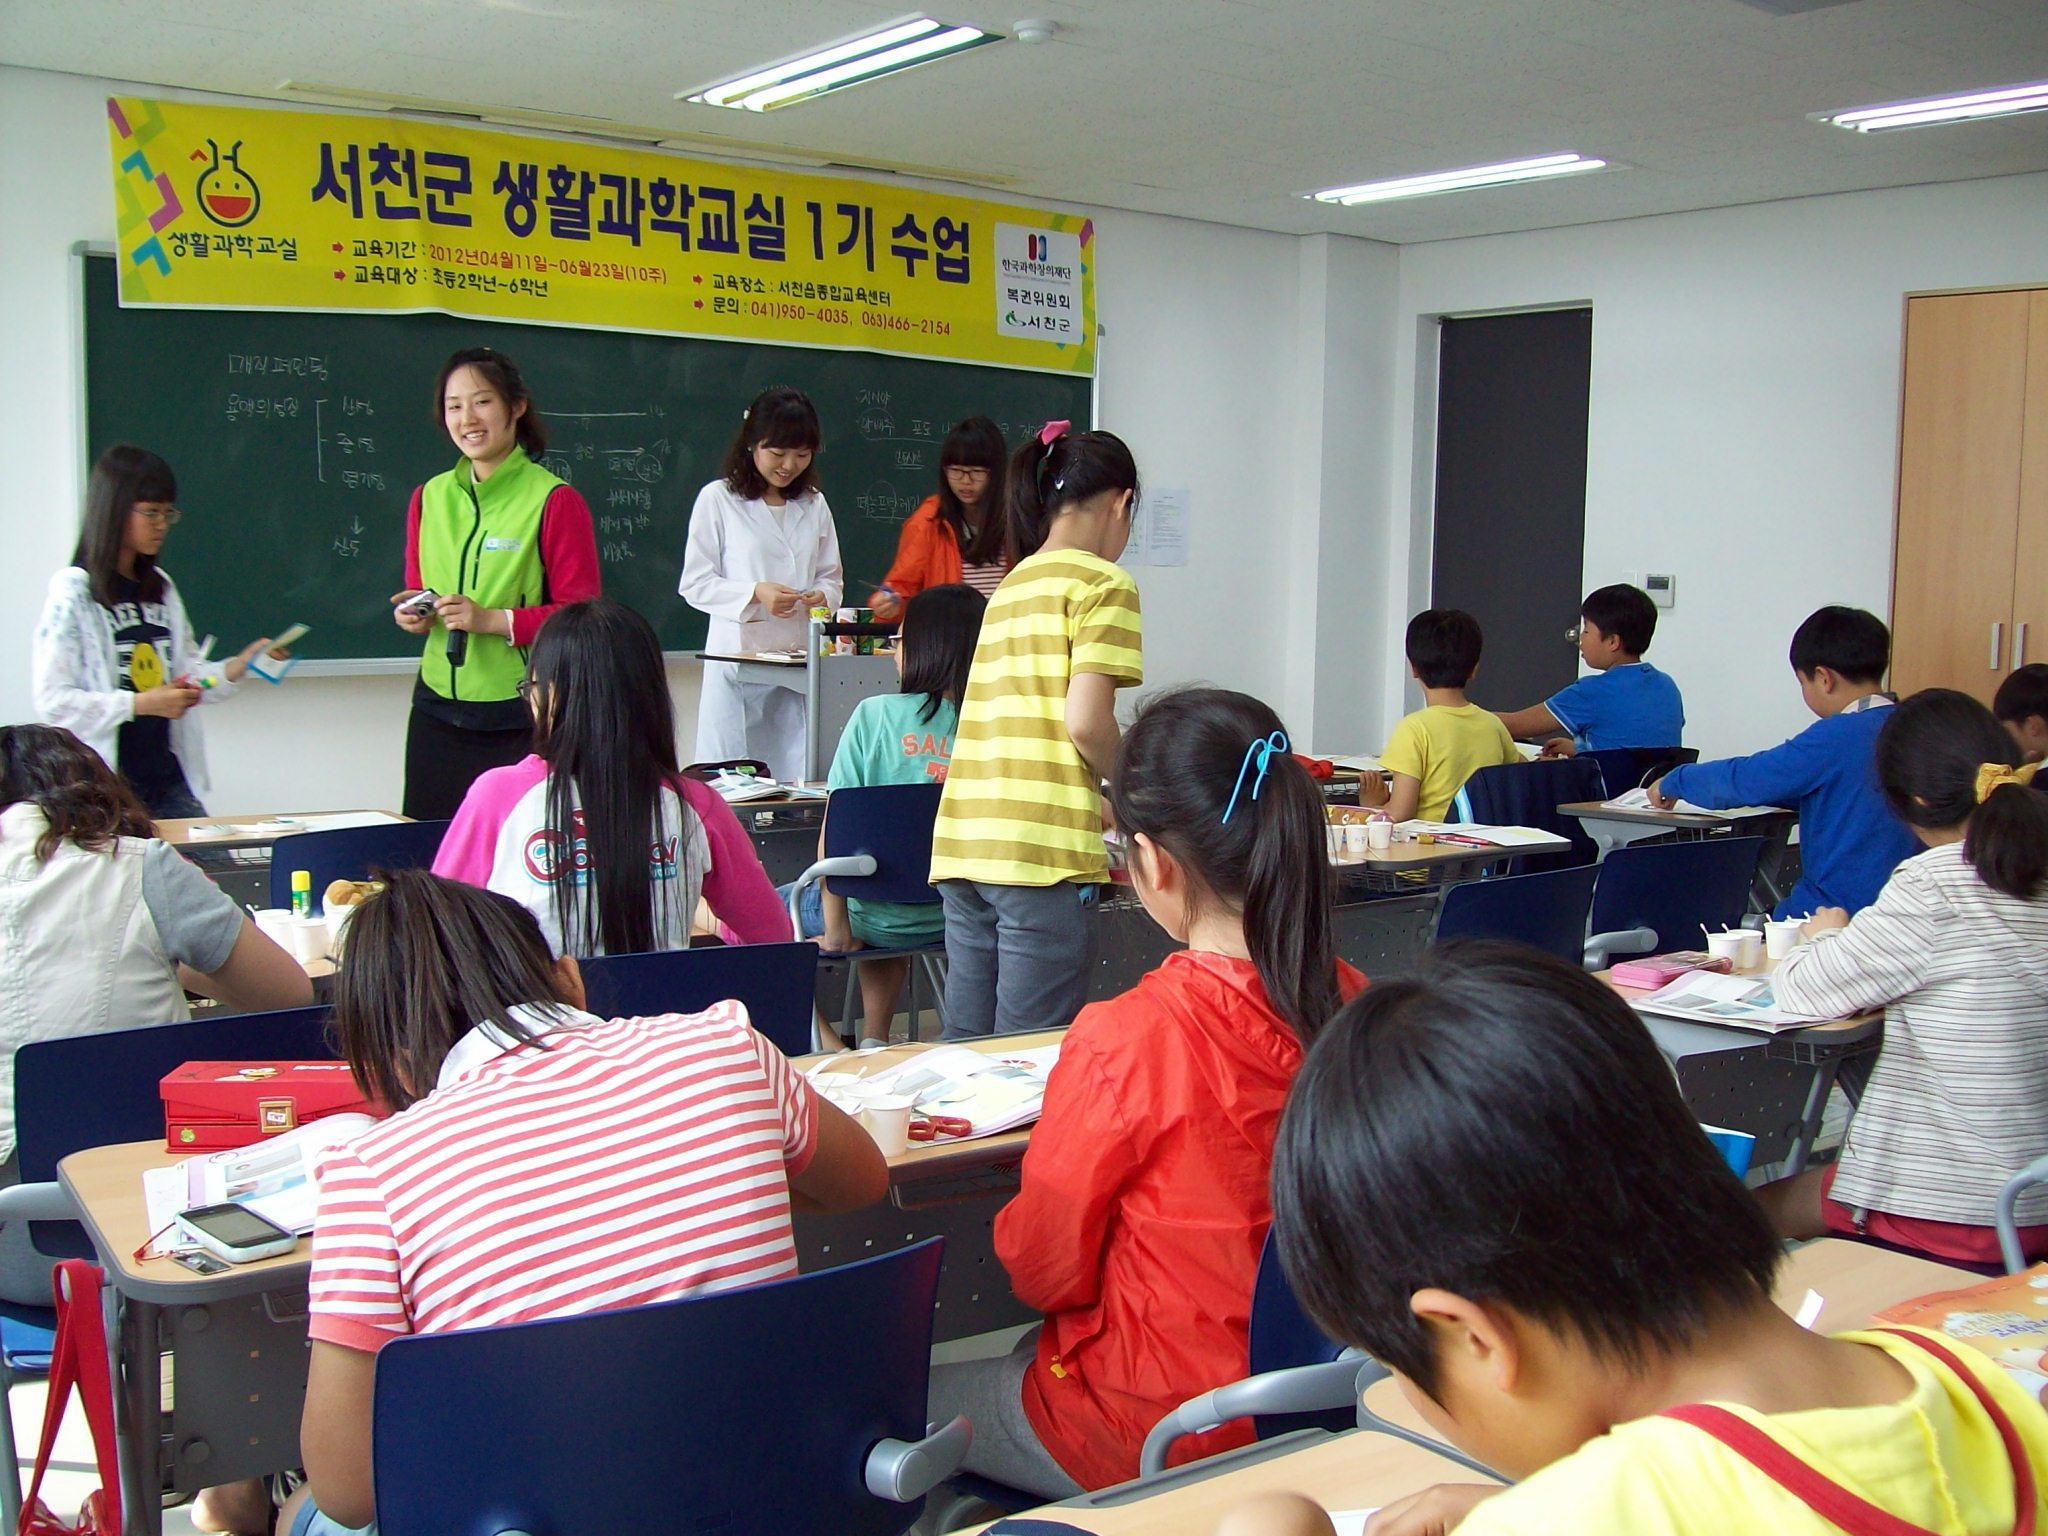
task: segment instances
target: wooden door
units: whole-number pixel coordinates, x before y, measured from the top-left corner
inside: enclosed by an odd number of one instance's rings
[[[1891,686],[1903,695],[1932,685],[1959,688],[1988,701],[2007,673],[2010,648],[2031,294],[2013,292],[1920,297],[1909,299],[1893,587],[1894,660]]]
[[[2013,612],[2014,632],[2008,646],[2008,670],[2025,663],[2048,662],[2048,289],[2030,293],[2028,361],[2014,578]]]

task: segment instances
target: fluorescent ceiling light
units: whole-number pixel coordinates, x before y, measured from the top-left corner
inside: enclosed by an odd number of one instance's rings
[[[709,105],[763,111],[786,106],[955,53],[1001,40],[1001,35],[966,26],[949,26],[928,17],[918,17],[696,92],[677,93],[677,99]]]
[[[1608,162],[1571,153],[1560,153],[1533,158],[1328,189],[1311,194],[1315,201],[1352,206],[1518,182],[1600,169]]]
[[[2048,110],[2048,81],[2044,81],[1974,93],[1858,108],[1837,113],[1819,114],[1818,120],[1863,133]]]

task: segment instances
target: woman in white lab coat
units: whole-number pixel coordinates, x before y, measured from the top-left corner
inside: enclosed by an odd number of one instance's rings
[[[807,644],[809,609],[838,607],[843,579],[838,540],[829,505],[817,487],[813,462],[821,437],[816,410],[800,391],[780,386],[761,393],[748,409],[722,466],[722,478],[702,487],[692,512],[679,591],[689,604],[710,616],[706,650],[725,653],[799,649]],[[699,762],[758,757],[781,780],[800,777],[805,743],[805,701],[800,690],[741,682],[732,663],[705,662],[694,756]]]

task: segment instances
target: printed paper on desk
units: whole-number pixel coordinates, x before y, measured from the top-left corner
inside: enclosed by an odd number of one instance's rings
[[[942,1046],[918,1054],[903,1064],[866,1080],[884,1090],[913,1097],[919,1110],[967,1120],[973,1128],[965,1140],[991,1135],[1031,1123],[1041,1115],[1047,1080],[1060,1052],[1058,1043],[1001,1055],[960,1046]]]
[[[1673,813],[1690,815],[1713,816],[1735,819],[1767,815],[1782,814],[1784,808],[1754,805],[1718,808],[1710,808],[1679,798],[1668,809]],[[1602,802],[1603,806],[1614,809],[1647,810],[1655,811],[1668,808],[1652,806],[1647,788],[1638,787]]]
[[[241,1204],[288,1230],[303,1236],[314,1229],[318,1194],[313,1175],[320,1155],[380,1123],[363,1114],[338,1114],[305,1123],[296,1130],[247,1147],[186,1160],[177,1166],[187,1174],[187,1209],[227,1202]]]
[[[1825,1016],[1795,1013],[1777,1005],[1771,978],[1696,972],[1675,981],[1648,996],[1631,1000],[1638,1010],[1664,1016],[1768,1032],[1826,1022]]]
[[[1991,1357],[2038,1400],[2048,1388],[2048,1264],[2036,1264],[2029,1269],[1959,1289],[1928,1294],[1878,1312],[1875,1320],[1936,1330]]]

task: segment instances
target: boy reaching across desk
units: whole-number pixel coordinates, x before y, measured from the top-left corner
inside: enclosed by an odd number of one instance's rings
[[[1920,848],[1910,831],[1888,807],[1874,765],[1877,739],[1894,701],[1880,690],[1890,657],[1890,636],[1882,621],[1862,610],[1832,605],[1814,612],[1794,631],[1789,657],[1804,700],[1818,721],[1778,747],[1748,757],[1676,767],[1648,788],[1652,805],[1667,810],[1680,798],[1707,808],[1770,804],[1798,809],[1802,865],[1802,878],[1774,912],[1774,917],[1806,916],[1824,907],[1840,907],[1852,913],[1871,905],[1896,866]]]
[[[1480,626],[1470,614],[1457,609],[1430,609],[1416,615],[1408,625],[1404,645],[1411,673],[1423,686],[1426,707],[1405,717],[1396,728],[1380,758],[1392,781],[1384,786],[1376,779],[1361,787],[1361,805],[1383,805],[1393,820],[1444,820],[1464,780],[1480,768],[1520,762],[1520,752],[1496,715],[1469,702],[1464,691],[1477,670],[1483,642]]]
[[[1470,942],[1432,951],[1415,976],[1371,987],[1333,1019],[1310,1049],[1281,1126],[1273,1182],[1276,1237],[1294,1292],[1324,1331],[1385,1363],[1420,1414],[1470,1453],[1521,1482],[1509,1488],[1443,1484],[1383,1508],[1366,1526],[1368,1536],[1576,1536],[1595,1531],[1647,1536],[2025,1531],[2048,1516],[2048,1412],[1989,1359],[1932,1332],[1895,1327],[1825,1336],[1803,1329],[1771,1300],[1781,1249],[1760,1209],[1702,1134],[1655,1045],[1627,1005],[1581,970],[1520,946]],[[1232,1535],[1314,1531],[1294,1509]]]
[[[1502,724],[1515,739],[1542,741],[1545,756],[1569,756],[1580,750],[1675,747],[1681,744],[1684,724],[1682,699],[1674,681],[1641,658],[1651,643],[1657,623],[1655,607],[1646,593],[1631,585],[1617,584],[1594,590],[1582,602],[1581,621],[1571,635],[1593,676],[1577,680],[1542,703],[1501,715]]]

